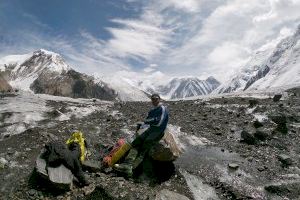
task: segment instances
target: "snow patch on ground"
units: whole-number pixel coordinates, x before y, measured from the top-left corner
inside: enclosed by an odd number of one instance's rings
[[[268,120],[268,118],[265,114],[261,113],[257,113],[253,114],[254,118],[258,121],[260,122],[264,122]]]
[[[61,113],[59,110],[60,116],[56,119],[60,121],[65,121],[71,119],[71,117],[80,118],[86,117],[87,116],[95,112],[100,111],[106,110],[106,107],[102,107],[90,105],[85,106],[87,107],[81,107],[73,106],[67,107],[67,111],[68,110],[70,111],[66,113]]]
[[[119,119],[124,115],[117,110],[112,110],[114,111],[111,111],[110,117],[111,116],[116,119],[118,120]]]
[[[233,173],[229,172],[229,170],[220,165],[216,165],[216,168],[219,172],[221,176],[220,177],[220,181],[227,184],[233,185],[233,187],[238,188],[243,188],[247,194],[252,195],[250,196],[254,199],[266,199],[265,195],[264,194],[263,187],[261,186],[249,184],[247,183],[249,179],[250,183],[252,179],[252,183],[254,179],[254,177],[253,177],[242,170],[240,170],[240,169]]]
[[[194,146],[204,146],[209,144],[213,144],[212,142],[207,139],[203,137],[198,137],[194,135],[188,135],[187,133],[183,132],[181,132],[181,127],[169,124],[166,130],[173,134],[175,140],[179,147],[181,151],[187,149],[187,147],[191,145]]]
[[[257,107],[252,107],[254,108],[249,108],[246,110],[246,114],[252,114]]]
[[[0,100],[0,115],[2,119],[0,125],[5,127],[3,132],[1,133],[1,137],[8,135],[13,135],[18,134],[23,132],[29,128],[35,127],[37,122],[45,119],[44,113],[50,110],[46,106],[46,102],[41,99],[37,98],[33,95],[29,93],[25,93],[15,97],[6,97]]]
[[[77,117],[84,117],[89,115],[94,112],[98,110],[103,110],[98,108],[100,107],[98,107],[89,105],[86,107],[80,107],[72,106],[67,108],[71,110],[71,115],[73,115]]]
[[[17,96],[11,97],[5,97],[0,100],[0,123],[1,129],[0,138],[13,135],[19,134],[27,130],[27,129],[36,127],[40,121],[47,119],[48,116],[47,113],[53,111],[53,107],[47,106],[47,101],[56,101],[67,102],[66,113],[56,110],[60,115],[60,116],[53,120],[54,125],[56,123],[55,120],[62,121],[68,120],[72,117],[79,118],[87,116],[94,112],[101,111],[109,112],[109,108],[114,102],[98,101],[94,102],[90,99],[74,99],[66,97],[59,97],[55,96],[38,94],[34,94],[27,92],[20,92]]]
[[[3,137],[15,135],[19,134],[27,130],[27,129],[24,123],[18,123],[16,124],[11,125],[7,127],[6,126],[6,130],[3,134],[2,132],[1,135],[0,140]],[[34,122],[33,124],[35,124]]]
[[[188,173],[185,171],[180,172],[182,173],[187,183],[187,184],[195,199],[196,200],[217,200],[219,199],[214,188],[208,185],[209,184],[204,184],[203,180],[202,180],[198,177]]]
[[[205,107],[217,109],[220,108],[237,108],[244,107],[248,107],[248,105],[235,104],[231,104],[225,105],[227,104],[223,105],[225,104],[208,104],[206,105],[205,106]]]
[[[94,104],[93,99],[75,98],[68,97],[56,96],[45,94],[35,94],[37,97],[42,99],[47,100],[59,102],[67,102],[78,103],[87,104],[104,105],[113,105],[113,102],[109,101],[106,101],[97,99],[95,103]]]

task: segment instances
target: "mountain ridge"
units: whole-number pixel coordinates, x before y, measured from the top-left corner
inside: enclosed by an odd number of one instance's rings
[[[285,87],[289,85],[293,86],[300,85],[300,40],[300,25],[297,29],[293,35],[281,40],[274,48],[267,49],[263,51],[259,51],[255,53],[250,61],[236,74],[223,84],[218,87],[213,93],[225,93],[245,91],[256,90],[265,90],[269,88],[278,87]]]
[[[195,77],[175,78],[171,79],[169,83],[163,86],[158,87],[158,91],[162,94],[162,96],[166,97],[170,99],[183,99],[189,97],[196,96],[205,95],[209,94],[220,85],[219,81],[217,81],[214,77],[210,76],[205,80],[201,80],[197,77]]]
[[[21,55],[10,55],[0,59],[0,72],[5,75],[7,82],[14,88],[27,91],[31,91],[35,93],[42,93],[60,96],[92,98],[99,98],[107,100],[134,101],[148,101],[151,93],[159,93],[165,99],[176,99],[209,94],[220,84],[215,78],[210,77],[205,80],[201,80],[196,77],[186,77],[182,78],[176,77],[159,84],[154,84],[154,80],[149,77],[156,77],[157,73],[155,71],[152,76],[148,74],[149,78],[148,82],[144,84],[145,80],[133,80],[135,77],[123,77],[121,72],[110,76],[103,77],[91,76],[77,72],[69,65],[64,60],[59,54],[44,49],[40,49],[32,53]],[[84,92],[79,91],[84,89]]]

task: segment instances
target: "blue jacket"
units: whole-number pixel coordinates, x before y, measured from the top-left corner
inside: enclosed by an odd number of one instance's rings
[[[156,107],[155,107],[149,111],[148,115],[145,121],[144,122],[145,124],[149,124],[151,126],[149,127],[155,128],[153,127],[159,128],[160,133],[161,132],[164,132],[167,126],[169,118],[169,115],[168,110],[164,105],[160,104]]]

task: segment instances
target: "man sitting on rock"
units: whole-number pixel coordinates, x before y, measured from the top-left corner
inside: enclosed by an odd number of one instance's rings
[[[115,164],[114,169],[125,173],[129,176],[132,176],[134,169],[143,161],[144,157],[149,151],[152,147],[156,145],[164,136],[164,132],[167,126],[169,117],[167,108],[160,102],[160,96],[157,94],[153,94],[151,97],[151,102],[154,107],[149,112],[147,117],[143,123],[151,126],[144,132],[136,137],[131,144],[132,147],[129,153],[125,159],[124,163],[120,164]],[[141,124],[136,128],[139,129]]]

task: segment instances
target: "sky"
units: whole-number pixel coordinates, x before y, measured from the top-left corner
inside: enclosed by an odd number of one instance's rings
[[[300,23],[300,0],[160,0],[50,0],[0,0],[0,57],[12,54],[25,54],[41,48],[60,53],[67,62],[76,70],[89,74],[97,73],[106,76],[121,71],[135,75],[144,74],[162,74],[174,77],[195,76],[202,78],[212,75],[222,81],[246,64],[254,53],[264,47],[276,44],[279,40],[292,34]]]

